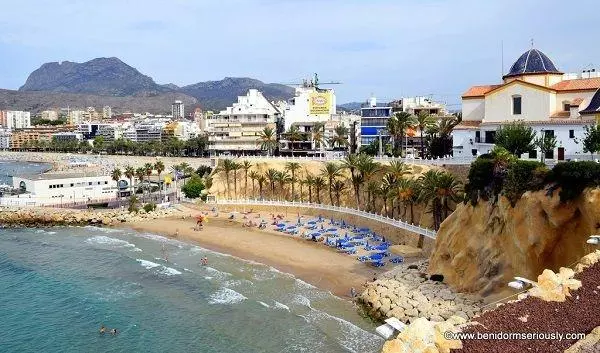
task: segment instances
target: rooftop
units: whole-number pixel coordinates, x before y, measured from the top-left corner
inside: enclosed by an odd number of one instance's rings
[[[99,177],[104,176],[94,173],[86,173],[88,174],[80,173],[71,173],[57,174],[46,173],[42,174],[32,174],[18,175],[14,177],[29,180],[59,180],[63,179],[82,178]]]
[[[543,53],[536,49],[532,48],[521,55],[511,67],[508,74],[506,74],[503,78],[531,74],[542,74],[547,73],[562,74],[556,67],[552,61]]]

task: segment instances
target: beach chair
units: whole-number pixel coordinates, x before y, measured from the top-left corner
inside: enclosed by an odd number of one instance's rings
[[[370,260],[368,256],[359,256],[357,259],[361,262],[366,262]]]
[[[386,264],[385,263],[379,260],[380,261],[372,261],[372,265],[375,267],[382,267]]]
[[[356,248],[348,248],[346,252],[348,254],[349,254],[353,255],[357,253],[357,252]]]
[[[391,258],[389,260],[390,263],[399,264],[397,263],[402,263],[403,261],[403,257],[399,256]]]

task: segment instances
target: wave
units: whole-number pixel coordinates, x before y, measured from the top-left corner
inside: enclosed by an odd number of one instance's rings
[[[156,269],[156,272],[167,276],[178,275],[182,274],[183,273],[173,268],[162,265],[151,261],[140,259],[136,259],[136,261],[140,263],[141,266],[145,268],[150,270],[152,269]]]
[[[105,227],[91,226],[87,225],[89,226],[85,226],[82,228],[90,229],[94,231],[106,233],[123,233],[124,231],[120,229],[109,228]]]
[[[288,306],[277,301],[274,301],[274,306],[275,308],[280,309],[287,310],[289,313],[290,309]]]
[[[309,308],[312,308],[310,299],[304,296],[299,294],[295,294],[293,297],[293,302],[297,304],[305,306]]]
[[[219,280],[224,280],[232,276],[232,274],[228,272],[221,271],[209,266],[203,266],[210,275],[211,278],[215,278]]]
[[[300,279],[296,278],[295,281],[299,288],[300,287],[306,289],[316,289],[318,288]]]
[[[106,236],[100,235],[102,236],[96,236],[86,239],[85,243],[96,245],[110,245],[118,247],[126,247],[135,248],[135,245],[124,240],[113,238]]]
[[[219,290],[211,295],[209,299],[209,304],[234,304],[239,303],[247,299],[245,296],[231,289],[223,287]]]
[[[258,303],[267,308],[269,308],[271,307],[267,304],[261,301],[257,301]]]

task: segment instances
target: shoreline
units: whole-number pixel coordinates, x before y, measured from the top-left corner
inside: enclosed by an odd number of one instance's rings
[[[217,218],[211,218],[201,231],[194,231],[195,219],[190,217],[186,219],[166,218],[143,223],[136,222],[119,224],[115,228],[126,228],[141,232],[151,232],[170,238],[198,245],[209,250],[270,266],[282,272],[291,274],[303,281],[316,287],[330,292],[334,295],[344,299],[352,299],[349,292],[353,287],[359,294],[363,289],[363,285],[385,272],[380,269],[372,268],[363,263],[358,262],[355,257],[341,254],[321,244],[298,238],[289,237],[271,230],[261,230],[249,228],[243,228],[240,223]],[[178,237],[173,235],[178,230]]]

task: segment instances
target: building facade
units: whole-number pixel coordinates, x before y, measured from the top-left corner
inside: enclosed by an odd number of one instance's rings
[[[45,126],[41,126],[39,127],[34,127],[23,129],[17,129],[12,131],[12,135],[10,138],[10,149],[16,150],[24,148],[28,146],[30,147],[35,141],[39,141],[50,142],[55,134],[62,132],[71,132],[71,128],[64,126],[53,126],[49,127]]]
[[[519,121],[532,128],[538,136],[556,136],[557,147],[546,154],[546,158],[562,160],[584,155],[581,141],[584,136],[584,126],[596,123],[598,112],[594,113],[595,103],[600,105],[600,74],[591,70],[577,74],[563,74],[545,54],[536,49],[530,49],[519,57],[499,84],[472,87],[462,95],[462,122],[453,131],[453,156],[463,156],[476,155],[489,152],[494,147],[496,130],[502,125]],[[539,150],[520,157],[540,159]]]
[[[86,112],[82,110],[71,110],[73,111],[69,111],[67,117],[67,121],[68,125],[76,126],[84,122],[85,116],[86,116]]]
[[[112,117],[112,111],[110,106],[104,106],[103,109],[103,116],[102,116],[104,120],[110,120]]]
[[[27,128],[31,127],[31,117],[30,112],[18,111],[0,111],[0,125],[7,129],[20,129]]]
[[[172,118],[175,119],[182,119],[185,115],[185,111],[184,104],[182,101],[176,100],[172,105]]]
[[[361,138],[360,142],[361,146],[369,145],[377,141],[384,145],[388,143],[391,138],[387,129],[387,124],[389,119],[393,113],[391,104],[385,103],[377,103],[375,97],[371,97],[368,103],[364,104],[361,108],[361,119],[360,134]]]
[[[41,116],[41,118],[45,120],[54,121],[58,120],[59,116],[58,111],[54,110],[45,110],[47,111],[42,111]]]
[[[255,154],[260,153],[258,145],[258,139],[261,132],[267,127],[276,128],[276,124],[280,116],[279,110],[270,102],[264,97],[262,93],[255,89],[250,89],[246,96],[238,96],[238,101],[231,106],[217,114],[207,117],[206,122],[206,131],[209,144],[208,148],[211,154],[225,153],[224,152],[236,154]]]
[[[0,150],[6,150],[10,148],[11,137],[12,135],[11,131],[7,129],[0,129]]]

